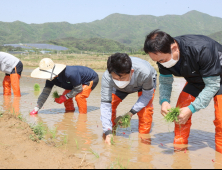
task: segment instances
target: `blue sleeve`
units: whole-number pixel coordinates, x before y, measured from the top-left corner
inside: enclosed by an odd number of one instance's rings
[[[52,89],[54,85],[53,81],[46,80],[45,87],[51,88]]]
[[[209,77],[203,78],[204,84],[205,82],[205,87],[200,94],[196,97],[195,101],[191,103],[188,107],[192,112],[193,113],[200,110],[201,109],[203,109],[207,107],[212,99],[218,91],[220,88],[220,83],[221,79],[220,76],[212,76],[214,77]]]
[[[164,75],[160,74],[159,79],[159,91],[160,95],[159,100],[160,105],[162,105],[163,102],[168,101],[166,102],[170,103],[170,99],[172,90],[173,77],[172,74],[168,75]]]

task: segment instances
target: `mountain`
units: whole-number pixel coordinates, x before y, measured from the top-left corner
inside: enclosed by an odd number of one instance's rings
[[[54,39],[58,39],[70,37],[74,37],[79,39],[102,38],[114,40],[134,48],[142,48],[145,37],[149,32],[155,29],[160,29],[167,32],[173,36],[181,35],[186,34],[199,34],[208,35],[217,32],[221,31],[222,27],[222,18],[215,17],[196,11],[191,11],[183,15],[167,15],[158,17],[149,15],[142,15],[136,16],[121,14],[112,14],[101,20],[98,20],[88,23],[71,24],[66,22],[51,23],[37,24],[28,24],[18,21],[10,23],[6,22],[0,22],[0,44],[7,43],[31,43],[50,40]]]
[[[222,44],[222,31],[221,31],[208,35],[209,37],[217,41]]]
[[[69,50],[74,52],[83,51],[104,52],[119,52],[128,51],[132,51],[132,48],[128,47],[127,47],[123,44],[119,42],[112,40],[100,38],[81,39],[76,38],[72,37],[70,37],[66,38],[59,39],[53,40],[40,42],[43,43],[52,44],[62,46],[69,48]]]

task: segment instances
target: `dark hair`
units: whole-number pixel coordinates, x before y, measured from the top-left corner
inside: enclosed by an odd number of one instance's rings
[[[144,49],[145,53],[147,53],[151,52],[156,54],[157,52],[164,53],[171,53],[171,44],[174,44],[175,42],[173,38],[168,34],[162,31],[159,31],[158,29],[151,32],[151,33],[147,35],[144,45]]]
[[[132,62],[130,57],[125,53],[116,53],[112,55],[108,58],[107,64],[107,68],[110,74],[113,72],[119,76],[121,75],[119,74],[129,74],[131,70],[132,66]]]

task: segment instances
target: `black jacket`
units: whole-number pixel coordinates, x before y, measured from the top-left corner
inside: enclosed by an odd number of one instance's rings
[[[221,67],[222,63],[222,45],[218,43],[212,39],[206,36],[200,35],[182,35],[184,36],[179,36],[174,38],[177,42],[179,44],[180,56],[180,72],[178,72],[175,68],[175,67],[170,68],[166,68],[159,63],[157,63],[159,68],[159,73],[165,75],[172,74],[175,76],[184,77],[188,83],[192,85],[201,90],[205,87],[202,77],[218,76],[219,74],[222,78],[222,71]]]

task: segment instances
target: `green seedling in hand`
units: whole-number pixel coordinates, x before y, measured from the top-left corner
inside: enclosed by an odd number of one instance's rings
[[[166,121],[167,122],[171,123],[169,122],[175,122],[173,121],[179,122],[178,117],[180,113],[180,108],[178,107],[174,108],[169,109],[169,112],[164,118]]]
[[[56,90],[55,92],[54,90],[53,95],[54,100],[55,98],[59,98],[60,96]]]
[[[126,128],[131,126],[131,117],[128,115],[126,115],[122,117],[121,118],[118,122],[120,124],[121,128]]]

